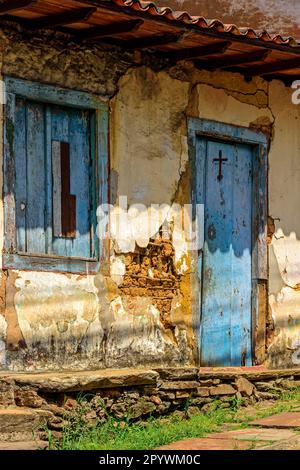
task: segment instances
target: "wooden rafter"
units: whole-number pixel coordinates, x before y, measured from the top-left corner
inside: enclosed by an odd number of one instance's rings
[[[261,50],[263,51],[258,51],[242,54],[236,54],[219,58],[218,59],[214,58],[211,60],[199,60],[195,61],[195,66],[200,69],[214,70],[221,69],[225,69],[234,66],[236,66],[264,60],[270,52],[269,50]]]
[[[85,30],[81,30],[77,35],[79,39],[86,40],[97,39],[108,36],[111,37],[118,34],[126,33],[135,31],[143,24],[143,20],[139,19],[135,20],[130,20],[91,28]]]
[[[239,69],[243,74],[250,77],[255,76],[261,76],[269,74],[273,74],[275,73],[300,67],[300,57],[291,59],[276,61],[267,64],[259,65],[255,67]]]
[[[218,42],[215,42],[211,44],[190,48],[177,50],[175,51],[166,52],[166,55],[172,60],[178,61],[183,60],[187,60],[194,59],[211,55],[225,52],[230,45],[231,45],[231,41],[222,41]]]
[[[31,6],[36,3],[37,0],[4,0],[4,1],[0,3],[0,15],[5,15],[5,14],[13,12],[13,11],[23,9],[27,7]]]
[[[122,47],[129,49],[150,49],[177,42],[183,38],[183,34],[161,34],[159,35],[155,35],[144,37],[139,38],[132,40],[122,40]]]
[[[66,25],[84,21],[88,20],[93,13],[97,10],[94,6],[89,8],[81,8],[73,10],[66,11],[62,13],[58,13],[49,15],[33,20],[26,20],[22,22],[25,26],[33,30],[41,29],[46,28],[52,28],[58,26]]]
[[[265,75],[264,78],[267,81],[278,80],[283,82],[287,86],[291,86],[294,81],[300,81],[300,74],[296,75],[286,75],[282,74],[278,73],[280,74],[273,74]]]

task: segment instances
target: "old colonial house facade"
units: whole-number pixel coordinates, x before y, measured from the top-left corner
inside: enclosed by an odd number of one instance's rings
[[[211,21],[138,0],[35,0],[13,0],[0,3],[1,84],[3,100],[1,106],[1,186],[0,237],[1,253],[0,366],[3,371],[47,371],[172,366],[263,366],[271,368],[297,367],[300,359],[300,228],[299,207],[300,183],[299,137],[300,107],[293,103],[291,84],[299,78],[300,49],[295,39],[221,23],[223,19]],[[202,243],[194,245],[189,233],[194,233]]]

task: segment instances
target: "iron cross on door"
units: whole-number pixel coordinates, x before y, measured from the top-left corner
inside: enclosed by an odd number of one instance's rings
[[[219,166],[219,170],[217,178],[219,182],[220,181],[223,179],[222,169],[222,166],[223,162],[227,162],[229,160],[226,158],[222,158],[222,150],[219,150],[219,158],[217,158],[213,159],[213,162],[217,162]]]

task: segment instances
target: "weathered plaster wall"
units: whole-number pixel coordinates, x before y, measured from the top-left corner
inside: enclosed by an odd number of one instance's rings
[[[272,237],[269,260],[270,264],[270,306],[275,328],[275,334],[272,344],[269,349],[271,364],[279,367],[283,365],[295,366],[299,364],[300,332],[300,293],[299,289],[300,281],[300,224],[298,203],[300,196],[300,162],[299,158],[300,140],[299,132],[300,108],[292,103],[292,90],[285,87],[279,82],[272,82],[270,86],[270,103],[275,119],[275,132],[269,155],[270,169],[269,183],[270,199],[270,205],[269,209]]]
[[[78,45],[63,43],[55,36],[47,42],[39,38],[26,42],[19,31],[2,36],[2,73],[95,93],[110,101],[111,114],[110,118],[111,198],[115,205],[114,214],[122,213],[121,231],[112,216],[111,223],[110,277],[104,272],[93,276],[11,271],[2,275],[0,294],[0,367],[15,369],[85,368],[192,364],[197,358],[197,320],[193,316],[195,263],[182,227],[182,212],[178,206],[172,206],[172,210],[157,206],[153,209],[152,205],[190,203],[190,171],[187,142],[187,117],[199,117],[260,129],[273,138],[270,159],[270,215],[280,219],[270,251],[271,279],[270,303],[276,327],[276,335],[270,347],[270,363],[274,365],[280,356],[280,365],[289,364],[291,355],[286,348],[299,338],[297,323],[299,304],[298,248],[295,210],[292,204],[298,193],[297,153],[299,146],[297,135],[298,110],[290,104],[290,91],[276,82],[269,84],[258,78],[249,83],[237,74],[198,71],[189,63],[183,63],[168,70],[154,71],[148,66],[136,62],[134,57],[96,47],[84,49]],[[120,196],[126,196],[129,205],[142,204],[146,207],[136,206],[127,215],[120,205]],[[287,161],[283,172],[282,161],[283,151]],[[189,213],[185,215],[190,227]],[[146,230],[151,221],[151,231]]]
[[[267,341],[268,348],[267,363],[270,367],[294,367],[300,364],[300,222],[297,202],[300,198],[299,155],[300,143],[299,132],[300,108],[292,103],[292,89],[275,80],[268,85],[260,80],[252,90],[254,83],[247,84],[243,82],[239,84],[238,89],[240,93],[236,95],[237,81],[231,82],[232,78],[231,74],[225,74],[227,84],[222,83],[226,91],[220,89],[212,91],[209,85],[197,85],[197,92],[199,103],[199,109],[198,116],[210,119],[215,119],[230,123],[246,126],[257,127],[265,131],[270,137],[269,170],[269,214],[270,218],[269,231],[269,299],[270,317],[266,319],[269,331]],[[213,82],[215,87],[219,87],[218,82],[223,81],[220,73]],[[230,89],[234,90],[233,97]]]
[[[189,83],[174,80],[165,72],[156,73],[144,66],[130,69],[119,81],[119,92],[111,102],[111,171],[117,184],[114,196],[116,207],[112,216],[112,277],[119,285],[119,294],[111,304],[114,320],[108,341],[109,353],[107,360],[109,365],[131,361],[161,363],[166,360],[171,363],[189,363],[193,361],[194,340],[189,287],[190,283],[188,267],[182,268],[183,257],[188,255],[184,240],[170,243],[165,239],[170,233],[170,226],[179,215],[173,211],[169,212],[168,221],[161,236],[157,235],[168,212],[159,205],[170,205],[178,200],[177,191],[184,186],[182,181],[188,160],[187,133],[185,114],[189,98]],[[119,203],[122,197],[126,198],[131,210],[127,217]],[[124,215],[124,223],[121,229],[114,222],[115,213]],[[188,203],[189,197],[185,188],[185,196]]]
[[[7,363],[6,364],[7,338],[7,328],[8,330],[7,320],[5,316],[5,302],[6,294],[5,290],[6,278],[6,274],[2,270],[2,257],[1,256],[0,265],[0,368],[5,367]],[[2,195],[3,193],[3,173],[1,170],[0,175],[0,249],[2,252],[4,237],[4,216]],[[0,74],[0,142],[3,143],[3,133],[4,113],[4,109],[3,105],[4,101],[4,87],[2,77],[2,71]],[[3,168],[3,145],[0,145],[0,167]],[[0,61],[1,67],[3,62],[3,47],[0,47]]]
[[[100,95],[105,99],[115,94],[118,80],[127,70],[133,58],[133,53],[122,53],[115,51],[110,51],[98,45],[94,46],[84,47],[74,43],[69,43],[67,39],[60,35],[54,33],[44,34],[32,38],[23,35],[17,30],[8,30],[0,33],[1,46],[3,56],[2,73],[7,75],[53,84],[72,89],[76,89]]]
[[[270,222],[269,231],[270,253],[269,257],[270,269],[270,279],[269,298],[270,312],[266,319],[267,327],[268,365],[272,367],[285,367],[299,365],[300,331],[300,274],[299,219],[296,201],[299,197],[299,169],[298,156],[300,145],[298,129],[300,116],[298,107],[291,103],[292,90],[275,81],[269,84],[260,79],[247,83],[238,75],[222,73],[199,72],[187,63],[170,69],[168,79],[165,71],[153,76],[149,70],[151,81],[155,84],[150,101],[147,95],[147,85],[144,97],[140,94],[145,86],[142,75],[147,76],[145,69],[131,70],[127,76],[123,78],[123,90],[116,100],[117,114],[123,113],[124,119],[123,123],[115,116],[115,123],[119,133],[114,137],[114,165],[118,168],[118,155],[121,159],[125,125],[129,135],[138,136],[141,127],[141,137],[126,140],[128,147],[123,163],[126,168],[134,167],[142,177],[135,178],[130,186],[132,193],[121,177],[120,186],[129,191],[131,200],[138,201],[138,188],[142,193],[147,185],[145,168],[150,154],[143,145],[145,134],[150,136],[150,142],[155,137],[154,143],[151,148],[159,149],[158,156],[163,152],[169,130],[165,123],[172,120],[166,116],[179,116],[177,107],[184,109],[188,116],[205,118],[262,130],[268,136],[270,144],[269,164],[270,168],[269,193],[270,199]],[[161,197],[171,195],[169,180],[161,185],[161,173],[156,174],[160,167],[151,162],[155,180],[159,180],[159,186],[153,185],[153,199],[162,203]],[[182,154],[185,130],[183,121],[172,138],[171,145],[178,145],[180,156],[180,168],[187,157]],[[139,96],[138,105],[128,104],[128,115],[125,110],[123,96],[129,97]],[[171,107],[158,117],[158,102],[169,102]],[[142,117],[145,112],[149,117],[148,134],[143,131]],[[167,95],[170,88],[177,91],[176,98],[181,91],[179,98],[173,101]],[[162,130],[155,125],[157,116],[163,124]],[[130,84],[127,91],[125,85],[128,76],[130,76]],[[174,79],[174,85],[170,86],[170,76]],[[172,170],[169,166],[168,175],[172,175]],[[132,154],[136,155],[134,162],[131,158]],[[137,116],[136,121],[130,117]],[[276,225],[272,231],[272,223]],[[147,189],[148,196],[152,193]],[[161,92],[161,98],[156,97]],[[189,88],[184,87],[188,82]]]
[[[14,369],[89,368],[168,364],[189,364],[193,362],[194,338],[191,326],[190,290],[188,265],[182,261],[182,253],[186,251],[182,242],[178,242],[178,251],[161,236],[156,236],[157,247],[149,254],[150,234],[137,229],[144,226],[143,219],[148,215],[139,211],[131,221],[132,244],[128,245],[128,236],[112,239],[111,255],[111,278],[106,275],[81,276],[50,273],[10,271],[5,275],[3,285],[3,304],[0,327],[0,347],[2,366]],[[25,79],[34,80],[98,94],[106,100],[116,95],[112,103],[111,136],[111,170],[112,198],[125,194],[129,204],[142,202],[148,206],[152,203],[169,203],[186,197],[187,187],[184,183],[187,149],[185,110],[188,104],[189,84],[172,80],[166,73],[156,76],[149,68],[138,67],[136,75],[132,72],[137,66],[134,55],[108,51],[100,47],[85,48],[61,42],[56,35],[49,36],[47,44],[44,38],[34,38],[27,42],[19,31],[3,34],[3,73]],[[151,236],[155,236],[163,220],[158,209],[151,217],[153,227]],[[165,103],[173,102],[171,86],[174,86],[178,97],[169,110]],[[138,251],[138,262],[134,261],[132,251]],[[155,94],[152,90],[153,79],[156,83]],[[167,185],[165,175],[168,171]]]
[[[2,273],[0,296],[0,363],[2,367],[14,369],[58,368],[62,367],[85,368],[104,367],[104,353],[103,344],[105,323],[109,305],[106,284],[100,273],[97,277],[81,276],[70,276],[59,274],[9,271]],[[45,37],[26,38],[17,30],[3,30],[0,37],[1,51],[1,73],[21,78],[48,83],[99,94],[106,100],[116,92],[118,79],[127,69],[129,65],[126,55],[105,51],[100,47],[83,48],[67,42],[50,33],[48,43]],[[0,251],[3,247],[3,207],[1,203],[0,216]],[[1,145],[1,168],[3,158]],[[1,105],[1,123],[3,108]]]
[[[152,214],[149,209],[150,203],[169,204],[173,201],[188,202],[189,189],[182,191],[183,181],[186,177],[188,189],[191,185],[186,140],[186,118],[191,116],[215,120],[248,127],[258,128],[270,135],[274,118],[268,104],[268,83],[258,79],[250,83],[245,82],[239,75],[220,73],[199,72],[190,63],[183,63],[169,70],[156,73],[145,67],[131,69],[119,82],[120,90],[112,103],[111,133],[112,137],[112,166],[114,175],[118,182],[118,191],[115,196],[127,196],[130,203],[146,203],[147,208],[138,212],[137,223],[132,225],[129,232],[122,231],[119,240],[116,235],[114,246],[114,262],[124,256],[118,254],[122,245],[122,251],[132,253],[133,248],[131,240],[127,238],[129,233],[139,247],[146,247],[149,240],[145,234],[145,221],[149,218],[159,219],[156,213]],[[192,319],[193,298],[192,293],[192,277],[195,272],[195,265],[187,243],[175,245],[175,261],[177,251],[181,255],[177,256],[178,266],[184,266],[179,281],[180,290],[183,297],[179,298],[179,319],[188,326]],[[130,278],[128,274],[127,259],[124,257],[124,269],[119,269],[118,273],[125,272],[125,291]],[[130,294],[137,301],[139,288],[130,284],[131,289]],[[164,326],[169,317],[163,312],[161,318]],[[146,294],[150,296],[147,302],[154,302],[149,287]],[[138,263],[134,260],[134,267],[140,275]],[[143,262],[141,268],[147,272],[148,265]],[[186,292],[183,288],[183,279],[188,287]],[[178,197],[180,192],[184,199]],[[122,305],[127,302],[123,300]]]

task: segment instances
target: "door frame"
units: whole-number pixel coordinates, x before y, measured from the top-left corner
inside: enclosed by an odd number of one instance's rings
[[[206,152],[206,141],[210,139],[233,143],[246,144],[252,146],[253,164],[253,188],[252,211],[252,329],[252,365],[261,364],[265,358],[265,345],[268,286],[268,260],[267,237],[268,193],[268,137],[262,132],[245,127],[209,120],[191,117],[188,121],[188,138],[189,156],[191,168],[191,200],[193,207],[193,220],[195,219],[196,209],[197,188],[203,187],[205,176],[205,168],[197,154],[197,140],[202,138],[203,151]],[[202,248],[192,254],[196,268],[193,278],[194,301],[193,306],[193,324],[198,342],[197,359],[201,366],[200,354],[201,350],[201,316],[202,304],[201,300],[202,284]],[[200,225],[202,225],[200,239],[204,241],[204,219]]]

